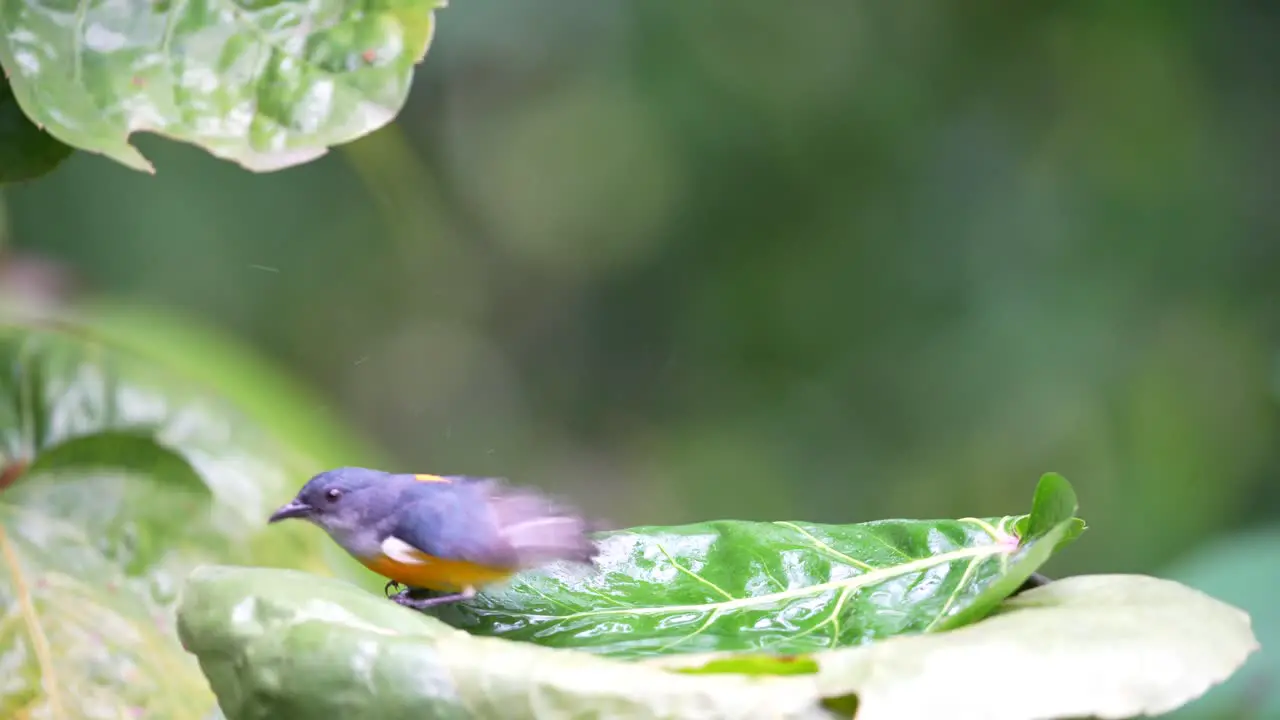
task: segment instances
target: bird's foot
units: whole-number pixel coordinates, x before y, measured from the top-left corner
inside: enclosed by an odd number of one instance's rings
[[[391,579],[384,587],[384,593],[388,598],[393,597],[390,591],[394,588],[398,590],[402,585],[398,582]]]
[[[424,610],[428,608],[470,599],[476,596],[477,592],[473,587],[468,587],[459,593],[449,594],[425,598],[414,598],[410,596],[411,590],[407,589],[390,597],[391,599],[402,606],[417,610]]]

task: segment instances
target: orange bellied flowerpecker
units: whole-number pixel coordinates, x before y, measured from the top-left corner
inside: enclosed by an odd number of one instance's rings
[[[386,586],[403,585],[408,588],[392,597],[397,603],[417,609],[472,598],[481,587],[503,581],[518,572],[561,560],[590,565],[598,553],[586,523],[577,513],[532,490],[514,488],[495,478],[391,473],[356,467],[344,467],[317,474],[304,485],[294,499],[271,514],[269,523],[291,518],[304,519],[322,528],[334,541],[366,567],[391,581]],[[452,594],[423,599],[409,597],[413,587]]]

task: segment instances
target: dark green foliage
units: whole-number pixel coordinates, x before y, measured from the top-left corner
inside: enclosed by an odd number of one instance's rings
[[[6,78],[0,78],[0,184],[30,180],[41,176],[53,170],[73,152],[72,148],[58,141],[31,122],[19,105]]]

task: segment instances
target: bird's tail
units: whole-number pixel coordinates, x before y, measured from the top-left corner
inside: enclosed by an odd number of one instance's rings
[[[594,528],[577,511],[530,490],[507,488],[494,498],[493,507],[501,534],[523,566],[534,566],[556,561],[566,561],[592,565],[599,551],[590,534]]]

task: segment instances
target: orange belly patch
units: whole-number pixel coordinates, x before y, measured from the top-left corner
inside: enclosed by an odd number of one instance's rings
[[[461,591],[468,587],[478,588],[507,579],[513,574],[510,569],[489,567],[463,561],[448,560],[423,555],[423,563],[404,563],[384,555],[362,562],[370,570],[382,576],[407,586],[442,591]]]

